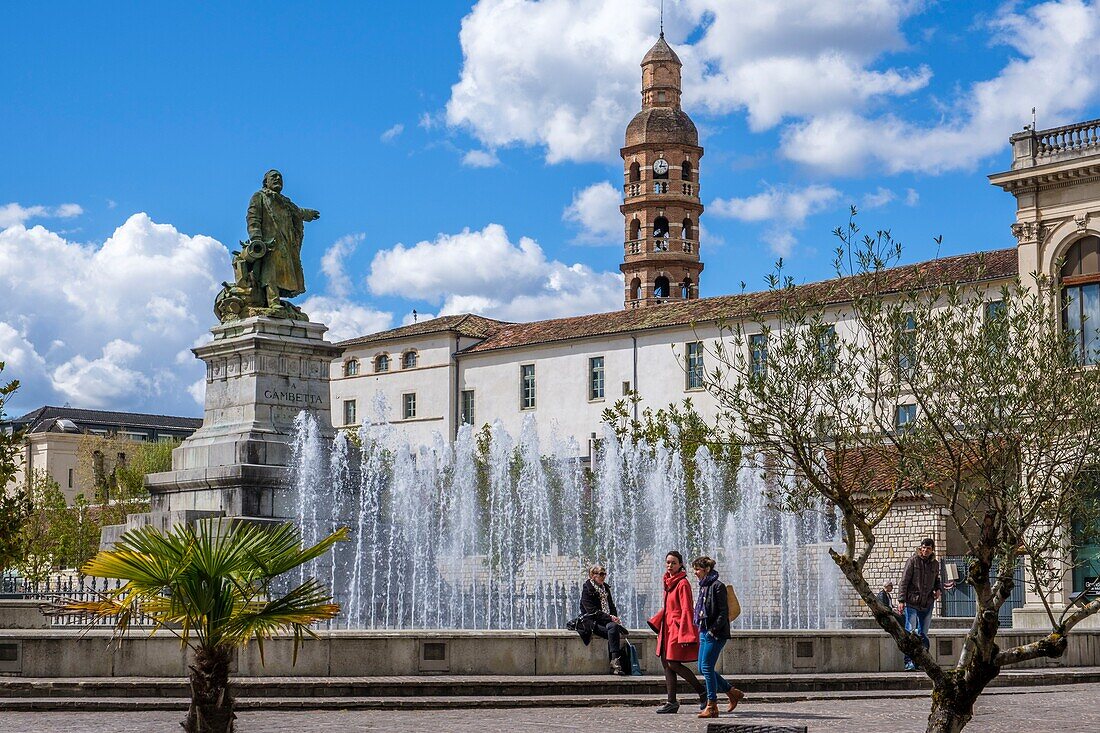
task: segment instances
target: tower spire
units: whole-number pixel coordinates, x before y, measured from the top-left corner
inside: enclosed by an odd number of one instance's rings
[[[660,15],[660,37],[663,38],[664,36],[664,0],[661,0]]]
[[[662,35],[642,59],[642,108],[627,126],[624,146],[620,151],[624,164],[624,197],[620,210],[624,216],[624,259],[620,266],[624,279],[624,306],[630,309],[699,298],[699,276],[704,268],[699,255],[699,221],[704,208],[699,196],[699,166],[703,152],[695,125],[681,107],[681,61],[663,36],[663,5],[662,1]]]

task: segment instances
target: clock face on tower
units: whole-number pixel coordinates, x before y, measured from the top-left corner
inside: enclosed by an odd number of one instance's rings
[[[652,168],[654,173],[659,176],[667,174],[669,167],[668,163],[664,158],[660,158],[653,162]]]

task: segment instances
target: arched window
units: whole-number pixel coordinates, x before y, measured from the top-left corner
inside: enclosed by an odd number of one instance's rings
[[[640,166],[638,162],[634,160],[629,167],[629,182],[639,182],[641,178],[640,173]]]
[[[685,277],[684,281],[681,284],[681,297],[686,300],[692,298],[692,287],[693,283],[690,277]]]
[[[402,357],[402,369],[408,369],[415,368],[418,364],[418,354],[415,350],[405,351]]]
[[[630,299],[635,300],[640,300],[642,296],[642,287],[640,278],[636,277],[632,279],[630,286]]]
[[[1061,269],[1063,324],[1066,333],[1072,335],[1078,356],[1082,364],[1100,364],[1100,237],[1088,236],[1074,243],[1067,252]]]
[[[687,181],[692,181],[692,176],[693,172],[692,165],[690,161],[684,160],[681,165],[682,176],[682,180]]]
[[[688,218],[685,218],[682,223],[682,239],[693,240],[695,239],[695,232],[692,221]]]
[[[654,285],[654,297],[661,298],[668,298],[670,294],[670,288],[669,279],[663,275],[656,278]]]
[[[378,373],[389,371],[389,357],[385,354],[380,354],[375,358],[374,365],[374,371]]]
[[[641,224],[638,219],[632,219],[629,226],[629,239],[633,241],[640,238],[640,232]]]
[[[344,363],[344,376],[350,377],[358,375],[360,366],[358,359],[351,359]]]
[[[654,220],[653,229],[653,236],[656,238],[663,238],[669,236],[669,221],[663,216],[659,216]]]

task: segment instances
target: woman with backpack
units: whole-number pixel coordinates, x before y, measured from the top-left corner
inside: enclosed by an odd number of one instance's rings
[[[715,667],[723,648],[730,637],[730,608],[726,585],[721,582],[715,568],[715,560],[703,555],[693,561],[692,566],[700,587],[694,615],[699,631],[699,646],[698,667],[706,686],[707,705],[697,717],[704,718],[714,718],[719,716],[717,697],[718,693],[725,693],[730,701],[726,712],[733,712],[737,705],[744,696],[743,692],[735,688],[716,671]]]
[[[677,698],[677,674],[689,683],[699,698],[701,709],[706,705],[706,695],[704,687],[684,663],[697,661],[699,653],[699,639],[693,616],[693,594],[683,564],[683,556],[677,551],[669,551],[665,559],[666,571],[663,577],[664,596],[662,609],[649,620],[649,625],[657,634],[657,654],[660,658],[664,669],[667,697],[667,702],[655,711],[660,714],[676,713],[680,707]]]

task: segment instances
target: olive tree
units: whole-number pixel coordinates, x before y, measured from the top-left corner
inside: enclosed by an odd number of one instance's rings
[[[1070,525],[1097,526],[1096,468],[1100,460],[1100,370],[1081,367],[1080,355],[1059,326],[1059,294],[1049,281],[1034,273],[1006,282],[989,259],[1009,252],[895,268],[902,250],[886,231],[862,237],[853,213],[847,227],[837,230],[836,280],[799,287],[783,276],[781,262],[769,281],[769,293],[755,300],[752,315],[722,326],[722,335],[710,348],[706,386],[719,402],[721,419],[763,458],[773,476],[776,503],[790,509],[808,508],[823,498],[838,510],[842,543],[829,553],[850,586],[897,645],[931,679],[933,690],[928,731],[959,731],[972,719],[974,702],[1003,668],[1038,658],[1062,656],[1071,629],[1100,608],[1100,601],[1085,594],[1068,605],[1053,591],[1072,569],[1076,537]],[[965,581],[973,586],[978,603],[956,665],[942,668],[914,634],[906,632],[891,609],[880,603],[867,577],[868,563],[884,536],[884,521],[901,501],[919,500],[940,506],[966,549]],[[1020,560],[1025,561],[1027,589],[1042,601],[1049,624],[1032,643],[1007,649],[998,645],[999,611],[1011,594]]]
[[[22,462],[21,453],[23,449],[25,436],[22,429],[7,431],[0,429],[0,571],[10,568],[23,560],[25,555],[20,537],[21,526],[31,510],[26,487],[16,482],[16,477],[21,469]],[[20,387],[17,379],[6,382],[0,381],[0,422],[5,418],[5,405]],[[6,365],[0,360],[0,374]]]

